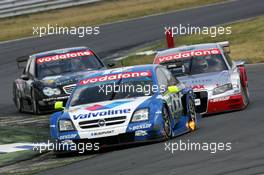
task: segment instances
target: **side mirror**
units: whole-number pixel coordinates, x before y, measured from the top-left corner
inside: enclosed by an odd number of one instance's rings
[[[108,66],[110,67],[114,67],[115,65],[115,63],[109,63]]]
[[[171,93],[171,94],[180,92],[180,89],[176,86],[169,86],[168,88],[168,92]]]
[[[23,74],[22,76],[21,74],[21,79],[25,80],[25,81],[29,80],[29,77],[27,75]]]
[[[235,61],[235,64],[237,67],[242,66],[245,64],[245,61],[239,60],[240,61]]]
[[[55,101],[54,108],[57,110],[63,110],[64,109],[63,105],[63,101],[57,101],[56,103]]]
[[[27,64],[27,62],[29,58],[28,56],[23,56],[16,58],[16,60],[18,69],[25,68]]]

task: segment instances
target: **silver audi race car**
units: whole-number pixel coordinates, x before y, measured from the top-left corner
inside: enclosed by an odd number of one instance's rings
[[[176,77],[187,86],[193,88],[195,95],[195,103],[197,112],[204,114],[209,114],[242,109],[246,108],[249,103],[249,96],[247,76],[245,67],[243,61],[232,61],[229,55],[230,51],[228,40],[223,42],[192,45],[188,46],[183,46],[158,52],[154,60],[154,64],[161,64],[166,66],[172,73]]]

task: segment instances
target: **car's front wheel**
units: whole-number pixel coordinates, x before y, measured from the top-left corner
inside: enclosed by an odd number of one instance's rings
[[[36,97],[34,90],[32,90],[31,97],[32,97],[31,100],[32,110],[33,114],[40,114],[39,107],[37,102]]]

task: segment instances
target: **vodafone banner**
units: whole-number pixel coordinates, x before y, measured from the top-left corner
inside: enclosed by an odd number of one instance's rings
[[[165,56],[157,57],[155,59],[154,64],[160,64],[158,63],[174,60],[184,58],[188,58],[194,56],[203,56],[210,55],[221,54],[221,51],[219,49],[215,48],[214,49],[202,50],[189,51],[185,52],[181,52],[174,54]]]
[[[61,54],[50,56],[45,57],[37,58],[37,64],[42,64],[42,63],[54,61],[66,59],[79,57],[82,56],[89,56],[94,54],[90,51],[88,50],[86,51],[71,52],[69,53]]]
[[[80,85],[85,85],[87,84],[100,82],[107,81],[115,80],[120,79],[134,78],[141,77],[149,77],[151,76],[151,72],[150,71],[146,71],[144,72],[131,72],[115,74],[102,76],[91,78],[80,81]]]

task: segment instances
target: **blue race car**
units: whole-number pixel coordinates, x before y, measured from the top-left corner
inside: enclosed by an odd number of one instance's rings
[[[187,88],[181,83],[164,67],[160,65],[143,65],[112,69],[97,72],[88,75],[79,82],[68,100],[65,109],[62,102],[55,102],[55,109],[61,109],[62,111],[54,113],[51,117],[51,135],[55,142],[65,145],[75,145],[81,143],[98,143],[100,146],[105,145],[113,145],[127,143],[133,143],[142,141],[161,140],[170,138],[196,129],[200,115],[195,110],[194,99],[194,95],[191,88]]]

